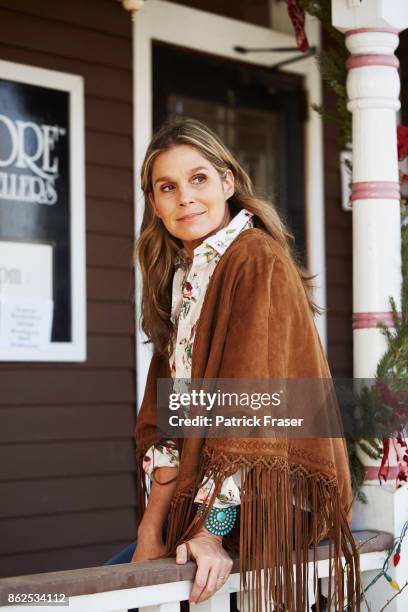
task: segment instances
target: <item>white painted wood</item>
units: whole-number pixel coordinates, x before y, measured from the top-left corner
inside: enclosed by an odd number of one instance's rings
[[[406,0],[377,0],[373,1],[355,0],[332,0],[332,19],[335,26],[342,31],[353,28],[372,27],[393,27],[402,30],[408,27],[408,5]]]
[[[139,173],[146,149],[152,134],[152,68],[151,45],[153,39],[235,60],[242,61],[242,56],[232,49],[236,45],[255,47],[295,46],[294,34],[287,34],[222,16],[161,0],[149,0],[136,16],[133,33],[134,55],[134,149],[135,171],[135,237],[139,236],[144,204],[143,194],[140,188]],[[315,299],[322,307],[326,306],[323,160],[322,131],[322,121],[317,113],[311,110],[306,125],[306,142],[305,147],[307,254],[309,273],[317,274]],[[322,94],[321,77],[314,59],[309,58],[284,67],[283,70],[304,76],[309,103],[321,104]],[[137,324],[136,346],[137,362],[137,407],[142,403],[147,373],[151,357],[151,348],[143,343],[145,337]],[[276,54],[270,52],[245,55],[245,61],[262,66],[269,66],[294,56],[293,52]],[[307,17],[306,24],[310,44],[320,45],[320,25],[317,20]],[[326,347],[326,318],[324,314],[315,320],[324,347]],[[136,273],[136,321],[140,313],[140,275]]]
[[[168,603],[140,608],[140,612],[180,612],[180,602],[172,602]]]
[[[386,66],[367,66],[349,70],[347,89],[349,98],[348,107],[353,114],[353,182],[387,181],[398,182],[398,164],[396,152],[396,111],[400,109],[399,94],[400,86],[398,69]],[[353,201],[353,312],[380,312],[389,311],[389,297],[393,295],[398,307],[400,302],[401,270],[399,201],[390,199],[363,199]],[[375,373],[375,368],[383,352],[384,344],[380,330],[374,329],[354,330],[355,364],[354,376],[371,378]],[[373,37],[371,49],[377,48],[391,58],[398,43],[398,35],[374,32],[347,36],[347,45],[354,55],[364,55],[368,45],[367,39]]]
[[[308,120],[305,126],[305,168],[306,212],[306,241],[307,263],[310,274],[316,275],[316,288],[314,294],[316,302],[321,307],[326,308],[326,267],[325,234],[324,181],[323,123],[320,115],[311,108],[312,104],[322,104],[322,79],[314,58],[309,58],[297,64],[285,67],[288,72],[295,72],[299,74],[299,68],[304,69],[305,86],[310,107]],[[309,43],[319,48],[321,43],[321,32],[319,22],[306,15],[306,27]],[[327,319],[325,314],[314,319],[323,346],[327,351]]]
[[[158,585],[98,593],[87,595],[71,597],[69,601],[69,612],[125,612],[130,608],[138,607],[141,612],[179,612],[180,601],[188,600],[192,586],[192,581],[182,581]],[[229,593],[238,592],[240,587],[240,580],[239,573],[231,574],[225,585],[209,600],[193,607],[199,612],[222,612],[229,609]],[[382,566],[386,557],[386,552],[363,553],[360,559],[361,570],[367,582],[371,576],[368,572],[377,572]],[[328,561],[318,561],[318,575],[322,582],[327,588]],[[61,612],[61,606],[35,606],[35,612]],[[311,605],[313,594],[313,566],[309,563],[309,595]],[[0,606],[0,611],[9,612],[21,612],[21,606]],[[405,496],[408,496],[408,490],[404,493],[399,494],[397,502],[407,502],[404,508],[408,508],[408,502]],[[249,593],[244,595],[244,605],[241,612],[247,612]],[[396,506],[393,515],[395,521],[400,525],[400,520]],[[406,607],[396,611],[408,610],[408,601],[401,596],[401,600]],[[407,567],[402,563],[401,568],[401,574],[407,575]],[[386,582],[387,590],[388,596],[390,588]],[[263,574],[260,582],[263,584]],[[239,607],[239,593],[237,597]],[[394,528],[398,527],[395,522]]]
[[[286,33],[292,35],[293,33],[293,26],[291,21],[289,17],[286,3],[282,2],[276,2],[276,0],[268,0],[269,16],[269,24],[272,29],[277,31]]]
[[[357,329],[353,330],[353,346],[354,364],[353,368],[355,378],[367,378],[367,371],[375,372],[379,359],[378,355],[383,354],[386,348],[386,341],[382,334],[375,328]],[[367,466],[367,461],[363,463]],[[372,461],[368,462],[371,466]]]
[[[179,612],[179,608],[175,607],[180,601],[188,599],[192,585],[191,581],[180,581],[158,585],[113,591],[70,597],[68,612],[120,612],[132,608],[139,607],[141,610],[146,607],[154,605],[161,612]],[[35,606],[35,612],[62,612],[64,609],[60,606]],[[0,606],[0,610],[4,610],[4,612],[21,612],[21,606]],[[161,609],[161,605],[174,606]]]
[[[212,612],[229,611],[230,607],[230,596],[229,592],[217,592],[208,600],[194,605],[193,610],[199,612]]]
[[[400,234],[400,217],[399,202],[395,200],[381,200],[361,200],[353,203],[353,253],[356,263],[353,303],[354,312],[386,312],[390,310],[389,296],[394,295],[396,299],[398,307],[400,307],[399,289],[401,281]],[[376,170],[377,180],[398,180],[398,177],[390,178]],[[368,180],[363,175],[355,180]],[[381,347],[376,347],[377,356],[377,352]]]
[[[241,612],[246,612],[250,609],[251,595],[251,591],[248,592],[243,594],[242,605],[243,606],[239,607],[240,605],[239,596],[238,594],[237,606],[240,611]],[[262,600],[261,605],[261,612],[266,612],[264,603]]]
[[[399,182],[397,153],[396,113],[400,108],[400,79],[397,67],[381,65],[364,65],[349,70],[347,81],[348,107],[353,116],[353,182]],[[393,297],[400,311],[401,271],[401,240],[399,199],[386,199],[368,198],[353,201],[353,311],[357,313],[390,312],[389,298]],[[333,25],[343,32],[357,28],[366,28],[365,32],[358,31],[346,36],[346,44],[353,56],[377,55],[395,59],[394,53],[399,41],[398,34],[390,32],[368,31],[374,27],[386,27],[401,30],[408,26],[408,3],[403,4],[396,0],[379,0],[374,3],[365,3],[364,8],[352,8],[340,0],[333,0]],[[354,352],[354,377],[359,378],[374,378],[377,365],[386,348],[385,338],[378,328],[353,330]],[[376,513],[375,504],[369,508],[369,513]],[[372,461],[368,456],[362,463],[369,465]],[[401,10],[399,16],[394,10],[398,5]],[[397,465],[395,460],[389,465]]]

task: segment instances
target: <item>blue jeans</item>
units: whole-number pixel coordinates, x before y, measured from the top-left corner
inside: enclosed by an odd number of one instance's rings
[[[118,564],[127,563],[131,562],[131,560],[135,551],[137,543],[137,535],[134,542],[130,544],[125,548],[120,551],[115,555],[105,562],[104,565],[113,564]],[[167,541],[166,540],[167,530],[167,522],[166,520],[163,526],[162,531],[163,542]]]
[[[137,539],[131,544],[123,549],[103,564],[105,565],[112,564],[116,564],[129,563],[131,560],[136,549]]]

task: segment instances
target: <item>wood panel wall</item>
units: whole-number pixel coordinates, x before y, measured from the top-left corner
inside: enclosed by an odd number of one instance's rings
[[[84,77],[86,121],[86,210],[88,359],[82,364],[0,364],[0,576],[7,576],[98,565],[132,541],[136,533],[134,468],[135,374],[132,253],[133,233],[132,133],[132,63],[130,18],[119,3],[112,0],[71,0],[67,3],[48,0],[0,0],[0,59],[78,74]]]
[[[328,358],[333,376],[341,378],[353,376],[352,312],[352,213],[341,209],[341,192],[339,158],[341,148],[338,142],[339,133],[335,123],[325,119],[323,124],[324,142],[324,187],[325,209],[326,254],[327,309],[328,339]],[[324,81],[323,90],[323,104],[328,112],[336,114],[336,97]],[[323,30],[323,48],[329,48],[331,41]]]
[[[396,51],[396,54],[400,62],[401,95],[400,97],[401,101],[401,114],[400,121],[403,125],[408,126],[408,29],[400,33],[400,40],[399,45]]]

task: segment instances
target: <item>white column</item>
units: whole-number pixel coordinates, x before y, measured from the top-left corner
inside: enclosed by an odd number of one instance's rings
[[[376,327],[379,320],[391,325],[389,298],[393,297],[400,309],[401,274],[399,192],[396,132],[396,113],[399,109],[400,81],[398,71],[399,62],[394,53],[398,45],[398,33],[408,26],[408,2],[403,0],[332,0],[332,24],[346,35],[346,44],[352,55],[347,62],[348,74],[347,82],[348,108],[352,113],[353,129],[353,180],[352,187],[353,233],[353,314],[354,376],[360,378],[374,378],[377,364],[386,347],[385,339]],[[355,504],[353,510],[353,529],[384,530],[399,535],[403,522],[408,519],[407,488],[403,487],[397,491],[393,485],[378,487],[378,480],[373,480],[371,486],[366,482],[364,489],[369,501],[368,505]],[[374,611],[380,609],[395,592],[382,577],[366,595]],[[400,612],[408,610],[408,594],[406,590],[386,608],[391,612]],[[403,587],[408,569],[408,563],[402,560],[395,570],[391,562],[389,572]]]
[[[348,108],[352,113],[352,135],[353,174],[352,191],[353,231],[353,322],[354,378],[374,378],[379,360],[387,347],[385,338],[376,325],[381,321],[392,327],[389,297],[393,298],[400,309],[401,268],[400,191],[398,174],[396,113],[400,108],[399,95],[400,91],[399,62],[394,53],[399,41],[398,33],[408,26],[408,3],[403,0],[378,0],[371,2],[356,0],[332,0],[333,25],[345,34],[347,47],[351,54],[347,62],[348,76],[347,80]],[[367,482],[378,483],[378,465],[367,470]],[[396,466],[391,465],[390,480],[395,482]],[[375,463],[362,453],[365,463]],[[392,451],[391,461],[396,458]]]
[[[408,26],[408,3],[403,0],[332,0],[333,25],[345,34],[347,47],[352,54],[347,63],[348,75],[347,82],[348,108],[352,113],[353,135],[353,175],[352,194],[353,216],[353,314],[354,344],[354,377],[369,378],[375,375],[376,366],[386,346],[383,336],[376,326],[379,320],[391,324],[389,301],[391,295],[399,305],[400,299],[401,276],[399,194],[396,130],[396,113],[400,108],[399,96],[400,82],[398,71],[399,63],[394,53],[399,43],[398,33]]]
[[[347,90],[349,99],[348,108],[353,113],[353,181],[352,185],[353,227],[353,329],[354,351],[354,376],[358,378],[374,377],[377,364],[386,347],[385,337],[377,327],[378,320],[392,325],[389,301],[391,295],[400,305],[401,273],[400,206],[396,133],[396,112],[400,107],[399,97],[400,85],[398,70],[399,63],[393,52],[398,45],[398,31],[389,29],[361,28],[346,31],[346,44],[352,55],[347,64],[348,71]]]

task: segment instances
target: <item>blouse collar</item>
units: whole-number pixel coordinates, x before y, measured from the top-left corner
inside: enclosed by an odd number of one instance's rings
[[[244,228],[248,223],[251,228],[253,226],[252,219],[254,214],[244,208],[239,211],[231,220],[227,225],[205,239],[199,246],[194,249],[194,258],[207,250],[209,246],[221,255],[223,254],[231,243]],[[174,260],[174,264],[176,268],[189,266],[192,262],[192,258],[188,254],[184,246],[176,254]]]

